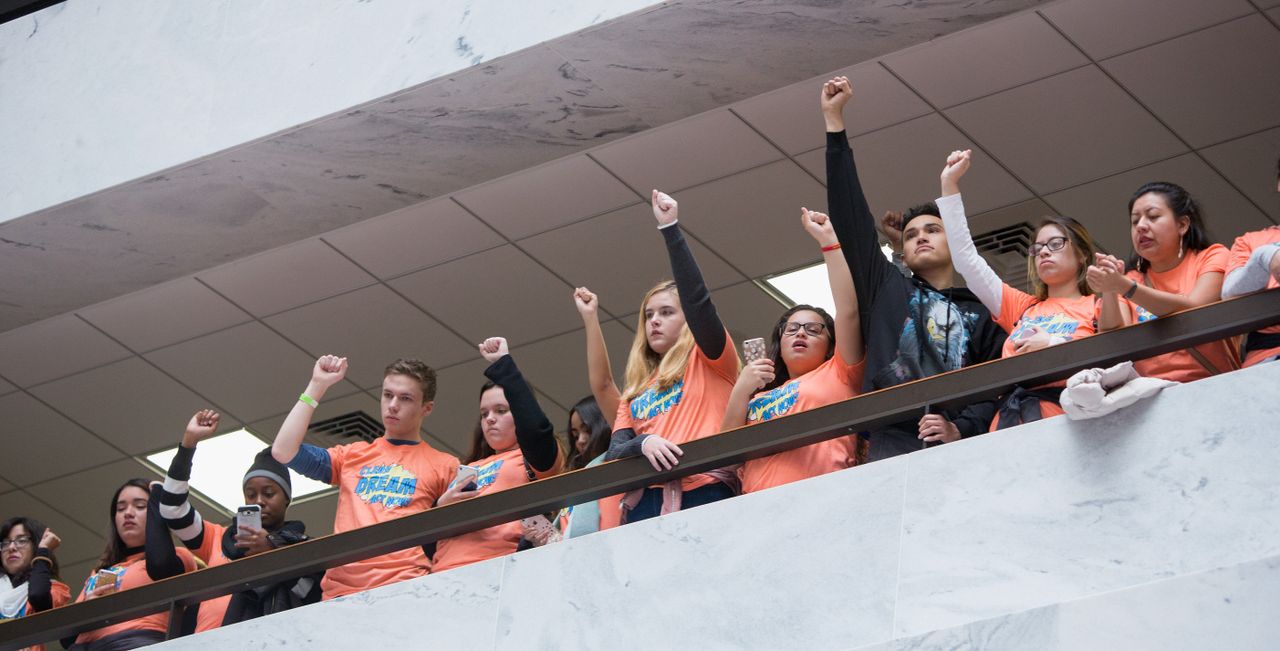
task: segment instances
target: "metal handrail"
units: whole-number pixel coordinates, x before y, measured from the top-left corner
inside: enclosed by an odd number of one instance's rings
[[[684,453],[677,468],[656,473],[645,459],[636,457],[575,471],[352,531],[327,536],[77,604],[70,605],[0,624],[0,651],[18,648],[168,610],[172,624],[180,618],[182,608],[202,601],[534,515],[857,432],[874,429],[917,417],[927,405],[949,408],[999,396],[1016,385],[1033,386],[1062,379],[1083,368],[1110,365],[1128,359],[1140,359],[1252,331],[1280,323],[1280,288],[1177,313],[1152,321],[1006,359],[992,361],[867,394],[852,399],[683,444]]]

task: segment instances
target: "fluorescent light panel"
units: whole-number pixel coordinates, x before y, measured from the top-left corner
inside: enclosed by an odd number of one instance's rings
[[[834,316],[837,312],[833,301],[825,263],[821,262],[816,264],[773,276],[764,278],[762,282],[768,285],[771,290],[782,297],[791,305],[806,304],[823,308]],[[893,249],[887,244],[883,244],[882,251],[888,260],[893,261]]]
[[[228,514],[235,512],[236,508],[244,503],[242,481],[256,454],[268,445],[248,430],[241,429],[202,441],[197,448],[193,464],[190,486],[202,495],[226,510]],[[290,470],[293,500],[328,489],[330,485],[306,478]],[[163,470],[167,470],[178,450],[173,448],[146,456],[148,461]]]

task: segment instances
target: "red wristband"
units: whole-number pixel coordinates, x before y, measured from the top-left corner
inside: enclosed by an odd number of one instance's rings
[[[837,242],[837,243],[827,246],[822,247],[821,250],[823,252],[829,252],[841,249],[841,244]]]

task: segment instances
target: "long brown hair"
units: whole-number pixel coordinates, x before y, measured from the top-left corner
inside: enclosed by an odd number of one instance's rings
[[[644,295],[637,318],[636,332],[628,358],[624,378],[623,401],[630,401],[645,391],[651,382],[656,381],[658,391],[664,391],[670,388],[683,377],[696,343],[687,324],[683,325],[677,339],[665,355],[660,355],[650,347],[647,339],[645,309],[650,299],[656,294],[664,291],[671,292],[678,301],[679,296],[675,282],[669,280],[658,283]]]
[[[1093,294],[1092,288],[1088,285],[1086,274],[1088,267],[1094,260],[1096,250],[1087,229],[1079,222],[1070,217],[1062,216],[1045,216],[1034,231],[1038,235],[1045,226],[1055,226],[1066,236],[1071,248],[1079,257],[1076,279],[1076,285],[1082,296],[1088,296]],[[1036,256],[1029,254],[1027,264],[1027,276],[1035,297],[1042,301],[1048,298],[1048,289],[1039,276],[1036,263]]]
[[[119,487],[112,496],[109,507],[109,529],[106,546],[96,566],[95,571],[114,566],[126,557],[128,548],[120,536],[115,523],[116,506],[120,495],[127,487],[133,486],[141,489],[150,497],[150,484],[147,479],[135,478],[127,481]]]

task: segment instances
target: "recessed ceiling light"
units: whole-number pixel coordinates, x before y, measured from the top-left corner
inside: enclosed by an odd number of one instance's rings
[[[243,477],[252,464],[255,456],[269,445],[247,430],[242,429],[208,439],[199,443],[195,454],[190,485],[193,490],[225,510],[226,515],[234,513],[236,508],[244,504],[242,483]],[[329,489],[330,485],[305,478],[290,469],[292,489],[292,501],[296,502],[299,498]],[[145,456],[146,460],[158,468],[162,474],[168,469],[177,451],[176,447]]]
[[[834,316],[836,311],[832,297],[826,266],[824,262],[819,263],[788,272],[766,277],[759,282],[765,290],[789,307],[800,304],[806,304],[823,308]],[[893,261],[893,250],[887,243],[880,248],[888,260]]]

